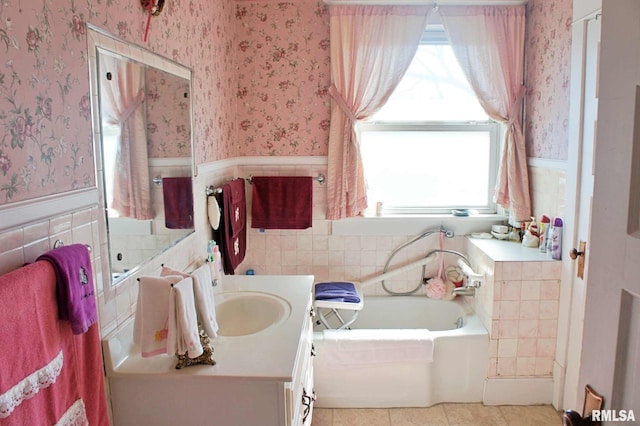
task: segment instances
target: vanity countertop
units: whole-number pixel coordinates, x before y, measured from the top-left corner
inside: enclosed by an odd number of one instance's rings
[[[268,293],[285,299],[290,305],[291,309],[289,317],[276,327],[253,335],[232,337],[220,336],[210,340],[213,348],[214,366],[198,365],[176,370],[176,357],[168,355],[160,355],[143,359],[137,346],[133,344],[133,319],[103,340],[107,377],[114,378],[132,375],[171,375],[177,377],[208,377],[280,381],[287,382],[292,380],[294,374],[297,353],[304,325],[309,314],[309,306],[314,276],[299,276],[235,275],[224,277],[216,287],[215,292],[233,292],[244,291]]]
[[[552,259],[550,253],[541,253],[538,248],[525,247],[521,243],[495,239],[487,239],[468,237],[469,242],[478,248],[493,260],[499,262],[525,262],[557,261]]]

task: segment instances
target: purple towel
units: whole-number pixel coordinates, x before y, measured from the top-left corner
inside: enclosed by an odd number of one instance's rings
[[[245,182],[243,178],[238,178],[222,185],[222,192],[215,195],[218,202],[222,210],[221,222],[218,230],[214,232],[214,239],[219,242],[222,256],[224,272],[229,275],[233,275],[240,264],[244,260],[246,253],[246,209]]]
[[[327,300],[340,302],[359,303],[361,300],[357,292],[353,283],[349,282],[329,282],[325,283],[319,283],[315,285],[315,300]]]
[[[55,272],[57,284],[56,288],[59,318],[70,322],[74,334],[81,334],[87,331],[98,320],[94,291],[91,263],[88,247],[83,244],[75,244],[51,250],[40,256],[37,260],[46,260],[51,264]]]
[[[165,227],[169,229],[190,229],[194,227],[193,214],[193,204],[192,181],[192,177],[165,177],[162,179],[163,193],[163,198],[165,217]]]
[[[305,229],[312,226],[313,197],[312,183],[314,178],[308,176],[254,176],[252,180],[252,202],[251,206],[252,228],[273,229]]]

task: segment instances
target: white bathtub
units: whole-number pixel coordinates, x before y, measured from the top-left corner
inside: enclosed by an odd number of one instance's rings
[[[488,333],[470,305],[460,297],[453,301],[441,301],[429,299],[423,296],[366,296],[364,302],[364,307],[349,330],[327,330],[314,332],[314,343],[317,355],[314,361],[315,390],[317,397],[316,406],[336,408],[426,407],[443,402],[482,402],[484,382],[487,376],[489,341]],[[417,355],[423,348],[415,343],[424,340],[433,345],[432,359],[418,359]],[[398,340],[398,350],[390,351],[389,340]],[[349,348],[376,348],[363,353]],[[356,354],[352,360],[345,357],[347,352]],[[370,340],[363,344],[363,338]]]

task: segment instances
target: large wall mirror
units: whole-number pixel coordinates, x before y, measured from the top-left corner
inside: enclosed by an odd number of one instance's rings
[[[194,165],[192,135],[191,75],[190,69],[135,45],[131,45],[89,25],[88,30],[92,88],[97,183],[100,191],[100,203],[105,213],[106,234],[108,238],[110,285],[115,285],[144,264],[194,231],[193,220],[193,194],[192,185],[195,169]]]

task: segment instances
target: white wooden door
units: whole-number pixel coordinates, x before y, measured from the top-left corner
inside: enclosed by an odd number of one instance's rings
[[[600,37],[600,11],[596,9],[581,17],[572,26],[572,78],[571,145],[571,156],[568,173],[575,182],[567,181],[576,188],[575,199],[568,200],[567,207],[573,214],[568,214],[565,226],[565,242],[563,250],[563,292],[564,306],[571,307],[565,312],[561,312],[561,317],[566,323],[565,327],[566,333],[558,344],[559,365],[566,365],[563,391],[561,408],[582,410],[575,406],[579,399],[578,385],[582,342],[588,272],[589,256],[591,241],[590,234],[594,180],[594,147],[597,124],[598,104],[598,72]],[[584,242],[585,250],[575,261],[568,256],[571,249],[580,247],[580,242]],[[581,274],[578,270],[580,257],[585,266]]]
[[[589,258],[589,267],[578,389],[581,396],[586,383],[605,398],[604,409],[634,410],[636,420],[640,421],[640,177],[640,88],[640,3],[636,0],[602,0],[602,22],[598,79],[598,106],[595,167]]]

